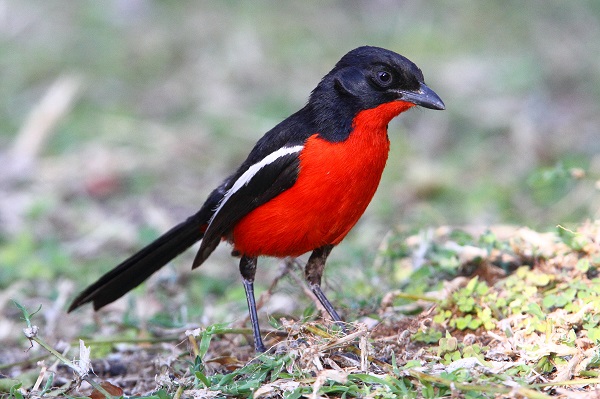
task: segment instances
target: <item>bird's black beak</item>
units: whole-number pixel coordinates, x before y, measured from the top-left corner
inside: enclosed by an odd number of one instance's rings
[[[399,100],[400,100],[412,103],[416,105],[431,109],[438,110],[445,110],[445,104],[437,94],[424,83],[420,83],[420,86],[418,90],[414,91],[403,90],[398,92]]]

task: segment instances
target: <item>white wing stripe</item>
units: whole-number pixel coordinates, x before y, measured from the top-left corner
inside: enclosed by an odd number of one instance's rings
[[[291,154],[299,152],[304,148],[301,144],[297,146],[289,147],[283,147],[268,155],[259,162],[250,166],[235,182],[223,197],[215,211],[209,223],[210,225],[224,205],[230,198],[235,193],[241,188],[249,183],[254,176],[264,167],[274,162],[281,157]]]

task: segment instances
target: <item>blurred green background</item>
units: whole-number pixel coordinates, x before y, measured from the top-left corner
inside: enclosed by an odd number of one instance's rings
[[[255,141],[266,131],[303,105],[317,82],[347,50],[366,44],[385,47],[405,55],[420,66],[427,82],[446,102],[447,111],[414,110],[393,121],[389,128],[392,150],[382,184],[368,211],[345,242],[334,253],[334,267],[343,274],[332,278],[334,288],[341,289],[344,274],[359,273],[371,263],[386,232],[397,227],[414,230],[428,226],[517,224],[543,229],[600,217],[600,1],[535,1],[316,1],[240,2],[110,0],[51,1],[0,1],[0,248],[0,287],[25,301],[35,293],[56,301],[65,290],[69,297],[137,249],[198,209],[209,191],[242,162]],[[200,313],[212,294],[233,300],[242,310],[245,306],[241,286],[229,287],[229,281],[238,281],[237,268],[224,245],[196,276],[192,300]],[[175,262],[179,271],[165,276],[187,280],[193,250]],[[67,289],[55,283],[63,278],[76,284]]]

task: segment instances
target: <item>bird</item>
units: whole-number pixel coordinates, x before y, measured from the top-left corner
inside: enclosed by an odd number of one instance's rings
[[[445,104],[437,94],[425,84],[422,71],[409,59],[393,51],[373,46],[361,46],[346,53],[313,89],[306,104],[299,110],[279,123],[260,138],[242,164],[209,194],[199,211],[171,229],[105,274],[79,294],[70,305],[68,312],[92,301],[95,311],[116,300],[140,284],[158,270],[197,242],[201,243],[192,265],[193,269],[199,267],[223,240],[232,246],[232,255],[239,258],[239,270],[245,291],[256,352],[265,352],[266,348],[261,337],[254,292],[254,284],[258,257],[265,256],[278,258],[295,257],[311,252],[304,270],[305,278],[311,290],[335,323],[343,321],[320,287],[327,259],[333,248],[341,242],[361,217],[376,192],[387,160],[390,147],[388,124],[397,115],[417,106],[435,110],[445,110]]]

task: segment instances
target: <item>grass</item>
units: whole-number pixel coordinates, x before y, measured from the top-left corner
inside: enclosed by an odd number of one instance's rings
[[[599,381],[600,367],[600,319],[596,311],[600,297],[600,281],[597,275],[600,267],[599,223],[585,223],[573,231],[560,227],[556,233],[537,233],[528,229],[489,231],[482,234],[472,234],[458,230],[442,230],[427,234],[390,236],[378,262],[389,262],[392,272],[405,267],[407,261],[420,257],[420,268],[396,273],[406,287],[400,295],[398,291],[379,291],[380,308],[361,321],[349,325],[350,333],[346,335],[316,321],[273,320],[275,329],[267,334],[267,343],[275,349],[255,357],[250,346],[232,347],[231,336],[251,334],[249,330],[232,328],[226,323],[186,332],[188,345],[182,345],[181,336],[161,339],[160,334],[143,338],[142,326],[137,323],[138,339],[121,339],[115,335],[108,341],[87,341],[93,358],[109,345],[111,352],[123,361],[128,352],[138,359],[128,359],[128,368],[137,362],[150,366],[148,355],[163,357],[171,353],[171,358],[160,366],[154,365],[158,377],[135,381],[136,390],[145,384],[145,390],[152,393],[138,397],[153,398],[222,395],[229,397],[273,397],[298,398],[303,396],[326,395],[344,397],[398,397],[433,398],[454,395],[477,398],[497,397],[510,394],[530,398],[543,398],[575,390],[591,392]],[[48,385],[47,392],[73,394],[75,380],[61,369],[49,371],[40,379],[53,382],[59,374],[69,382],[62,387]],[[109,379],[106,371],[93,376],[95,382],[111,386],[110,379],[127,385],[129,371]],[[32,316],[20,305],[29,332],[33,329]],[[47,348],[41,332],[27,337]],[[16,392],[22,384],[17,378],[9,389]],[[62,362],[76,368],[58,352],[52,352]],[[377,319],[378,325],[370,330],[365,323]],[[27,369],[26,362],[9,367]],[[128,344],[126,351],[117,348]]]

